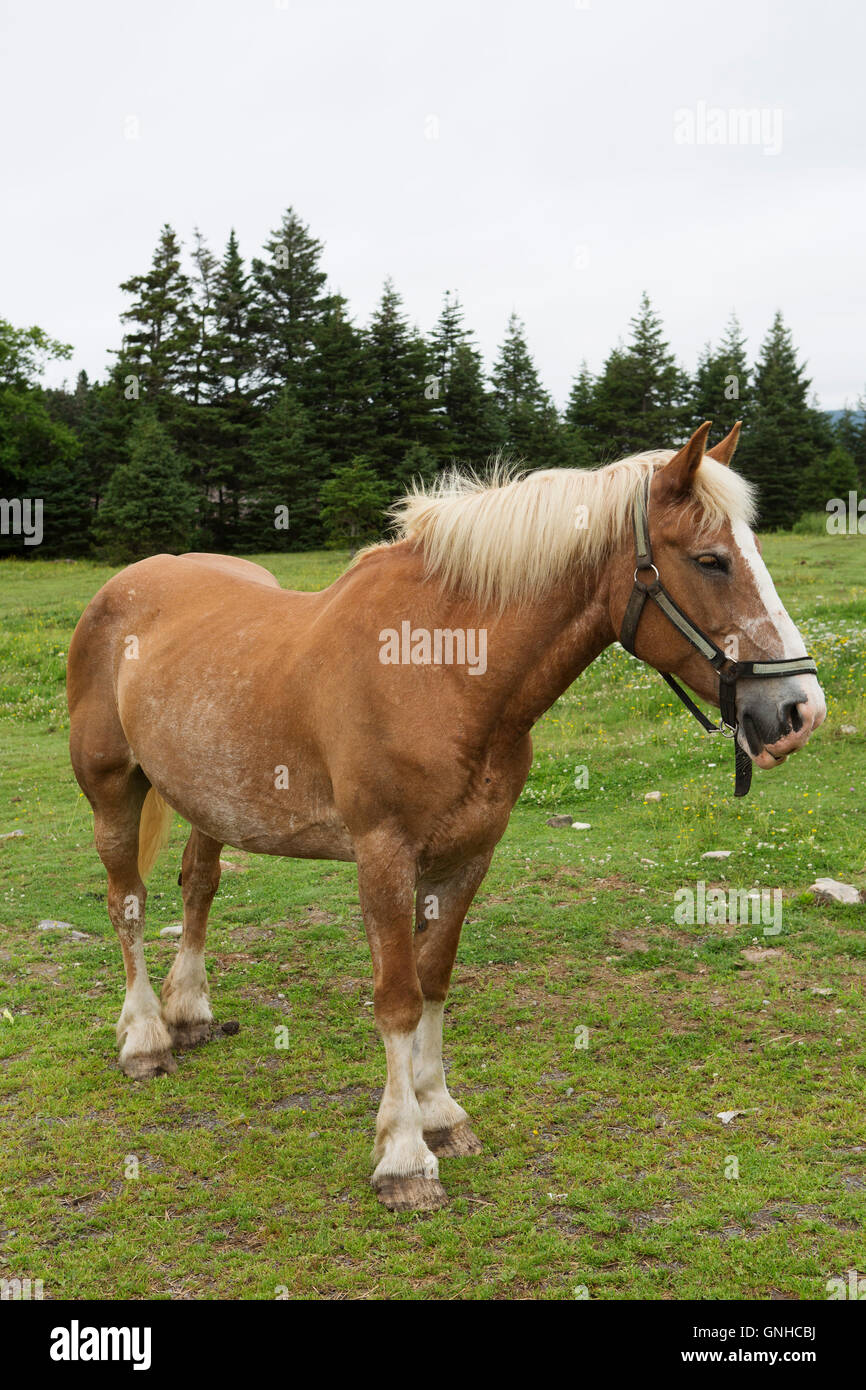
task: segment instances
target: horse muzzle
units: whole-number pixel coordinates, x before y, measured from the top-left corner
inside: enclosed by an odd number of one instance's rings
[[[820,686],[814,677],[803,675],[775,680],[745,680],[738,694],[737,709],[739,728],[738,739],[757,767],[766,770],[779,765],[791,754],[803,746],[826,718],[826,702]]]

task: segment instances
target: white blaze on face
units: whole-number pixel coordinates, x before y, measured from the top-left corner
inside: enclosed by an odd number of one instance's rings
[[[742,625],[759,647],[761,653],[771,659],[790,659],[807,656],[806,649],[801,635],[782,604],[768,570],[758,550],[754,535],[746,522],[739,520],[731,524],[734,542],[739,549],[756,588],[763,610],[752,619],[742,619]],[[795,677],[807,698],[809,727],[813,728],[822,722],[826,714],[825,700],[817,677],[804,673]],[[766,650],[767,628],[776,633],[778,650]]]
[[[781,602],[772,579],[760,554],[752,531],[746,522],[739,520],[732,523],[733,538],[740,551],[757,590],[764,611],[751,620],[745,620],[743,625],[758,630],[763,624],[768,624],[776,631],[780,650],[761,653],[772,659],[786,659],[803,657],[807,655],[803,639]]]

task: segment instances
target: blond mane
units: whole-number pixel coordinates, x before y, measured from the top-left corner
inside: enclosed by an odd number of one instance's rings
[[[594,470],[554,469],[518,474],[496,460],[486,478],[452,469],[428,487],[419,484],[390,509],[396,528],[395,541],[406,540],[423,548],[428,577],[437,576],[446,586],[462,590],[484,605],[531,601],[543,595],[574,565],[597,566],[631,531],[632,501],[647,472],[668,462],[676,451],[668,450],[637,454]],[[729,520],[754,521],[754,498],[748,482],[725,465],[705,456],[697,473],[693,493],[696,525],[710,530]]]

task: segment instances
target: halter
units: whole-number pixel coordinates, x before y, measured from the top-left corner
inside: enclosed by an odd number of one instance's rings
[[[652,473],[647,472],[643,487],[635,496],[633,516],[636,558],[633,589],[626,608],[619,640],[624,649],[635,656],[635,640],[638,626],[647,598],[651,598],[675,627],[708,661],[718,674],[721,720],[718,726],[712,723],[670,674],[661,672],[663,679],[707,732],[720,733],[734,739],[735,761],[735,797],[745,796],[751,787],[752,761],[736,739],[739,728],[736,711],[737,682],[742,679],[765,678],[797,674],[818,674],[815,662],[809,657],[763,661],[738,662],[731,659],[703,632],[683,612],[661,582],[658,570],[653,562],[648,523],[649,498]],[[654,580],[647,585],[638,579],[639,571],[653,570]]]

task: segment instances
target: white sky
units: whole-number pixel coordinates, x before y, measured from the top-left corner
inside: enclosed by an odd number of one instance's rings
[[[233,223],[248,261],[291,203],[325,245],[324,267],[363,324],[391,273],[412,321],[429,331],[447,287],[457,291],[489,365],[513,308],[520,314],[544,382],[561,404],[583,357],[597,371],[648,289],[682,364],[692,368],[702,342],[717,337],[735,307],[755,353],[777,306],[783,310],[825,409],[853,402],[866,386],[864,115],[865,8],[861,0],[658,0],[462,0],[0,0],[0,128],[4,214],[0,223],[0,315],[21,326],[36,323],[76,348],[73,362],[50,372],[52,384],[82,368],[101,376],[120,340],[121,280],[147,269],[161,224],[169,220],[188,246],[198,224],[218,254]],[[781,112],[781,151],[767,154],[761,144],[681,144],[674,139],[675,111],[697,111],[706,108],[762,108],[769,123]],[[141,122],[137,141],[123,135],[128,116]]]

